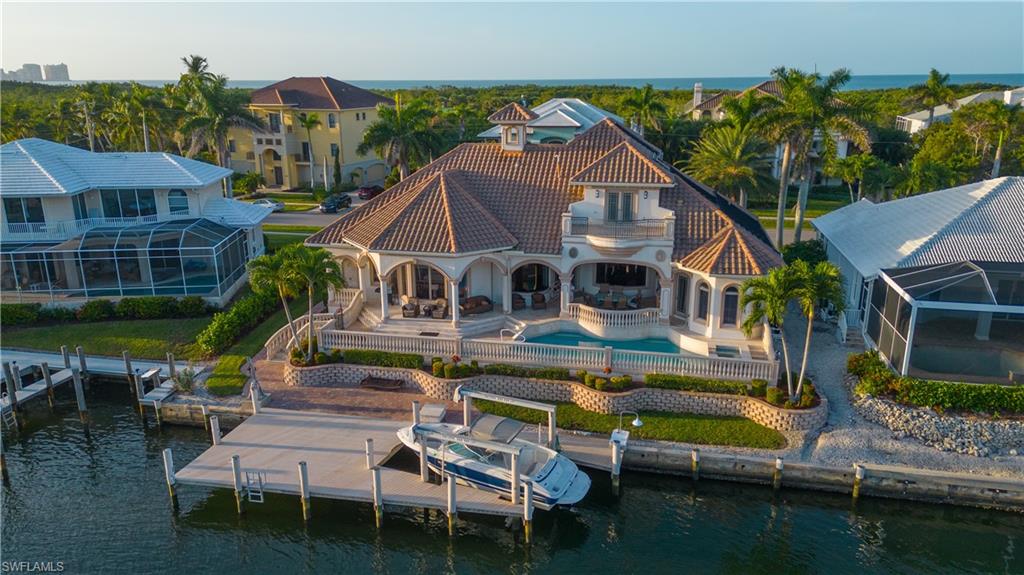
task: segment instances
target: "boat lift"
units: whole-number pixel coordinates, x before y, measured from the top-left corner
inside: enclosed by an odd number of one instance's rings
[[[472,414],[472,400],[476,398],[546,412],[548,423],[546,447],[557,450],[556,415],[556,406],[545,403],[515,398],[484,392],[467,389],[460,385],[455,389],[453,401],[463,403],[463,425],[470,426]]]

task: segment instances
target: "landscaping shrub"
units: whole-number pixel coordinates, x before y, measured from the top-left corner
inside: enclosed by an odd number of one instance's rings
[[[240,299],[231,307],[225,311],[215,314],[209,324],[196,338],[196,346],[199,352],[207,357],[217,355],[226,349],[240,336],[258,324],[277,309],[279,301],[275,294],[255,292]]]
[[[115,316],[115,306],[110,300],[102,299],[96,299],[85,303],[76,313],[76,317],[82,321],[99,321],[111,319]]]
[[[807,408],[812,407],[815,397],[815,388],[813,384],[805,383],[801,391],[801,396],[798,405],[801,408]]]
[[[443,365],[444,377],[447,379],[453,379],[455,375],[456,365],[452,363],[448,363]]]
[[[180,317],[190,318],[193,317],[200,317],[208,314],[211,306],[200,296],[187,296],[177,300],[177,312]]]
[[[632,384],[632,377],[628,375],[623,375],[621,376],[616,376],[609,378],[608,390],[612,391],[623,391]]]
[[[400,353],[361,349],[350,349],[343,352],[343,359],[345,363],[360,365],[367,365],[381,367],[397,367],[415,369],[420,369],[423,363],[421,355],[416,354]]]
[[[143,297],[125,298],[119,301],[116,306],[117,315],[124,319],[158,319],[173,318],[179,315],[178,301],[172,296],[145,296]]]
[[[435,377],[444,377],[444,370],[445,366],[443,362],[438,358],[434,358],[435,360],[432,364],[432,375]]]
[[[769,387],[766,391],[766,401],[771,404],[777,406],[783,404],[785,395],[781,388],[775,387]]]
[[[33,325],[39,321],[41,306],[40,304],[29,304],[5,303],[0,305],[0,324],[10,327],[15,326]]]
[[[877,350],[870,350],[865,352],[857,354],[849,354],[847,360],[847,372],[860,377],[864,376],[869,370],[873,370],[879,367],[884,368],[886,367],[884,363],[879,356]]]
[[[502,364],[490,364],[483,368],[483,373],[494,375],[501,375],[517,377],[560,380],[569,381],[573,379],[568,369],[562,368],[531,368]]]
[[[581,370],[577,370],[576,375],[577,379],[582,383],[584,383],[587,375],[589,373],[585,370],[579,369]]]
[[[318,365],[330,363],[330,356],[323,352],[316,352],[313,357],[314,357],[314,364]]]
[[[605,391],[608,383],[608,380],[604,378],[595,378],[594,383],[594,389],[598,391]]]
[[[588,387],[595,388],[596,376],[588,373],[584,378],[584,385]]]
[[[76,321],[77,317],[75,309],[59,306],[45,307],[40,309],[38,318],[40,323],[66,323]]]
[[[789,244],[783,247],[782,253],[785,263],[790,264],[797,260],[802,260],[808,263],[812,267],[820,262],[827,261],[827,254],[823,243],[820,239],[815,239]]]
[[[768,381],[761,379],[754,379],[751,383],[751,396],[758,397],[765,398],[768,387]]]
[[[701,392],[719,393],[737,395],[747,395],[746,384],[741,381],[719,380],[688,376],[649,373],[645,375],[645,383],[648,387]]]

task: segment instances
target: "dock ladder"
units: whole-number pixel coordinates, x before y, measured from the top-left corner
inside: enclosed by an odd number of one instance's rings
[[[260,503],[264,503],[264,495],[263,488],[266,477],[265,472],[259,471],[246,471],[246,494],[249,502]]]
[[[4,426],[8,429],[16,429],[16,419],[13,408],[13,404],[10,403],[8,393],[4,391],[0,397],[0,404],[4,404],[0,409],[0,416],[2,419]]]

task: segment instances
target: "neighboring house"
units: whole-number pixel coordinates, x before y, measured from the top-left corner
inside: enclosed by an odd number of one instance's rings
[[[1003,100],[1006,105],[1021,105],[1024,100],[1024,86],[1013,90],[999,91],[990,91],[977,93],[958,99],[956,109],[945,105],[938,106],[934,109],[933,122],[946,122],[950,121],[953,111],[967,105],[993,100]],[[896,123],[897,128],[908,133],[913,134],[927,127],[930,110],[926,109],[905,115],[897,116]]]
[[[693,120],[706,120],[719,121],[723,120],[728,116],[722,104],[729,96],[724,93],[718,93],[706,98],[703,95],[702,83],[695,83],[694,88],[694,97],[684,108],[684,114],[689,114]],[[766,80],[741,92],[738,97],[750,92],[754,91],[763,96],[781,98],[781,91],[776,80]],[[852,143],[836,134],[833,138],[835,145],[837,158],[844,158],[852,152]],[[819,161],[815,168],[815,185],[838,185],[842,183],[841,179],[826,177]],[[772,176],[778,179],[780,175],[784,148],[783,144],[776,144],[774,152],[774,157],[772,163]],[[816,156],[823,152],[823,141],[821,135],[816,133],[812,153]],[[790,174],[795,178],[799,178],[800,174]]]
[[[0,250],[0,288],[5,301],[77,302],[97,297],[112,298],[135,295],[200,295],[216,303],[225,303],[246,280],[246,262],[264,252],[261,223],[270,210],[223,197],[222,189],[232,170],[166,153],[96,153],[32,137],[7,143],[0,147],[0,198],[3,203]]]
[[[622,118],[577,98],[554,98],[530,109],[536,117],[527,122],[526,133],[528,143],[566,143],[577,135],[584,132],[607,117],[622,125]],[[477,135],[485,139],[499,139],[501,129],[496,125]]]
[[[268,127],[265,132],[232,127],[229,134],[230,167],[239,172],[257,172],[262,174],[268,187],[293,188],[310,184],[310,165],[312,161],[314,185],[333,185],[334,155],[339,157],[343,182],[352,182],[360,185],[381,184],[387,175],[387,165],[373,152],[363,156],[356,152],[365,131],[377,118],[377,104],[394,105],[393,100],[330,77],[293,77],[252,92],[250,110]],[[301,115],[317,113],[320,124],[311,130],[312,143],[299,122]]]
[[[863,200],[817,218],[812,222],[826,246],[828,257],[843,273],[847,296],[847,324],[859,327],[866,338],[900,373],[939,377],[1005,379],[1008,372],[1024,373],[1024,177],[1005,177],[878,204]]]
[[[350,288],[335,306],[343,307],[346,327],[359,318],[360,330],[322,332],[321,346],[388,346],[383,349],[441,355],[457,354],[484,362],[513,362],[638,373],[649,371],[699,373],[742,379],[774,377],[776,367],[770,334],[759,326],[749,338],[740,328],[745,314],[739,303],[741,282],[783,263],[755,217],[662,161],[660,151],[617,122],[607,117],[564,144],[530,144],[526,130],[538,115],[518,104],[510,104],[489,117],[499,130],[499,142],[463,143],[372,200],[346,214],[307,240],[306,244],[325,247],[341,261]]]

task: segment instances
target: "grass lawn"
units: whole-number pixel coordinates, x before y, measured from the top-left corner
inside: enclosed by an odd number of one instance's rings
[[[308,193],[283,193],[280,192],[276,193],[264,193],[262,197],[273,199],[287,203],[298,202],[306,202],[311,203],[316,201],[312,194]]]
[[[812,218],[823,215],[849,204],[849,199],[815,198],[809,198],[805,217]],[[763,219],[764,217],[775,218],[778,210],[774,207],[758,207],[749,209],[753,214]],[[787,209],[786,213],[787,217],[795,217],[795,212],[796,198],[791,194],[787,199]]]
[[[264,237],[266,248],[269,250],[276,250],[291,244],[300,244],[309,236],[290,234],[285,234],[265,233]]]
[[[663,440],[699,444],[762,448],[783,448],[786,444],[785,438],[777,431],[740,417],[727,417],[661,412],[641,412],[643,428],[628,428],[632,438]],[[572,403],[557,403],[557,425],[561,428],[595,432],[608,434],[618,426],[619,416],[607,415],[587,411]],[[546,414],[538,411],[476,399],[473,404],[482,411],[531,423],[546,422]]]
[[[285,203],[284,208],[284,212],[305,212],[317,208],[318,204],[310,203]]]
[[[266,232],[275,232],[298,233],[312,234],[320,231],[323,227],[312,225],[298,225],[276,224],[263,224],[262,229]]]
[[[761,224],[766,230],[770,231],[775,229],[777,220],[773,217],[758,217]],[[786,220],[784,223],[784,229],[791,229],[795,228],[795,220]],[[808,220],[805,220],[803,226],[803,230],[814,230]]]
[[[241,373],[240,369],[246,358],[257,354],[263,347],[266,342],[275,332],[286,324],[286,317],[283,308],[272,315],[238,341],[221,355],[210,376],[206,381],[206,385],[211,394],[223,396],[239,394],[246,381],[246,376]],[[295,319],[306,312],[308,303],[304,296],[291,301],[288,305]]]
[[[164,360],[167,352],[173,352],[177,359],[196,359],[193,349],[194,340],[210,321],[210,317],[181,319],[136,320],[77,323],[21,328],[7,328],[3,330],[3,346],[23,348],[52,352],[58,352],[61,345],[68,345],[72,350],[75,345],[82,345],[87,354],[119,357],[123,350],[128,350],[133,358]]]

